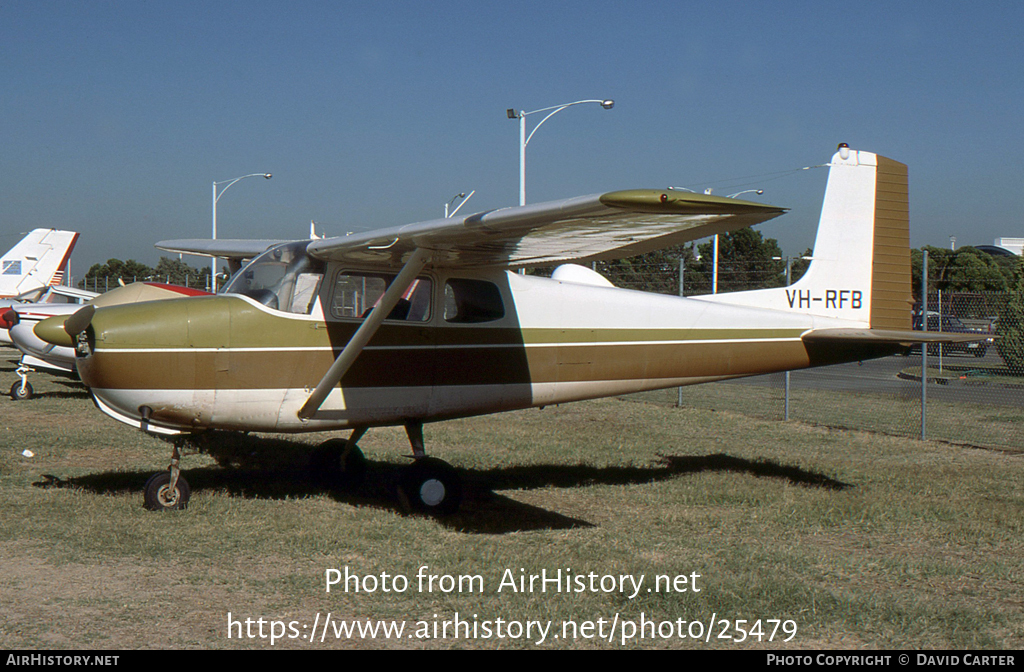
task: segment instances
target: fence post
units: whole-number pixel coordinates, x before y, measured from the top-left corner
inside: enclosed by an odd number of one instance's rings
[[[927,377],[927,343],[921,342],[921,422],[920,437],[922,441],[926,440],[926,427]],[[928,251],[924,248],[923,255],[921,290],[921,331],[927,331],[928,321]]]
[[[942,302],[942,290],[937,288],[938,330],[939,332],[943,331],[942,322],[943,311]],[[943,345],[939,343],[938,352],[938,364],[939,374],[943,375]]]
[[[790,372],[788,369],[784,374],[784,421],[789,421],[790,417]],[[792,259],[789,257],[786,258],[786,285],[787,287],[791,285],[791,265]]]
[[[679,296],[684,298],[684,281],[685,259],[684,255],[679,257]],[[683,404],[683,388],[681,385],[677,390],[677,408],[681,408]]]

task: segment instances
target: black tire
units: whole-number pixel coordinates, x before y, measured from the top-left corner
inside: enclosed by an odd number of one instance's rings
[[[190,497],[190,487],[185,478],[180,473],[174,491],[170,491],[170,471],[155,473],[147,482],[144,489],[144,508],[153,511],[182,510],[186,508]]]
[[[25,400],[33,398],[34,392],[32,385],[26,381],[23,386],[21,382],[15,382],[10,391],[10,395],[13,400]]]
[[[404,469],[400,479],[399,489],[403,499],[413,511],[435,515],[447,515],[455,513],[461,504],[462,496],[462,482],[458,472],[450,465],[441,460],[433,458],[421,458]]]
[[[364,481],[367,468],[367,460],[358,446],[354,446],[343,463],[342,457],[347,441],[343,439],[331,439],[319,445],[312,454],[310,460],[310,469],[312,478],[317,482],[332,488],[355,488]]]

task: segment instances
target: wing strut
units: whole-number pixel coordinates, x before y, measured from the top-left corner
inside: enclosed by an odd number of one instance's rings
[[[405,265],[349,341],[297,414],[300,419],[308,420],[319,410],[329,393],[339,382],[357,358],[383,321],[391,312],[422,270],[431,259],[431,252],[417,248],[408,259]]]

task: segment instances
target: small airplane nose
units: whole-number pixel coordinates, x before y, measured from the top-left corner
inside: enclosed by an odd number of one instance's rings
[[[75,347],[75,337],[88,327],[96,310],[94,305],[88,304],[69,316],[62,315],[48,318],[37,323],[33,330],[36,336],[46,342],[58,346]]]
[[[40,321],[34,326],[33,331],[38,338],[53,345],[68,347],[74,347],[74,340],[65,329],[65,321],[70,318],[66,315],[58,315]]]
[[[0,314],[0,329],[9,329],[19,323],[19,318],[16,311],[12,309],[10,309]]]

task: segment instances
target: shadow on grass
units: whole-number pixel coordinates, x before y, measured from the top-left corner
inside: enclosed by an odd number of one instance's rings
[[[79,387],[78,389],[72,389],[64,391],[35,392],[33,399],[79,399],[88,400],[90,397],[89,393],[83,388]]]
[[[707,471],[742,473],[760,477],[779,478],[795,484],[841,491],[852,486],[819,474],[765,460],[754,461],[718,454],[705,456],[662,456],[660,464],[648,467],[619,466],[557,465],[512,466],[487,470],[459,469],[463,482],[463,502],[458,514],[436,518],[441,525],[466,533],[497,534],[531,530],[593,527],[591,523],[511,499],[495,491],[536,489],[548,487],[571,488],[598,485],[625,485],[649,483]],[[221,465],[184,470],[192,491],[224,491],[235,497],[258,499],[290,499],[325,495],[352,506],[368,506],[407,515],[396,494],[403,466],[385,462],[369,461],[365,480],[359,486],[344,490],[325,487],[307,465],[314,446],[283,439],[233,436],[203,449]],[[104,494],[134,492],[141,493],[152,471],[114,471],[67,479],[44,475],[36,487],[73,487]]]

